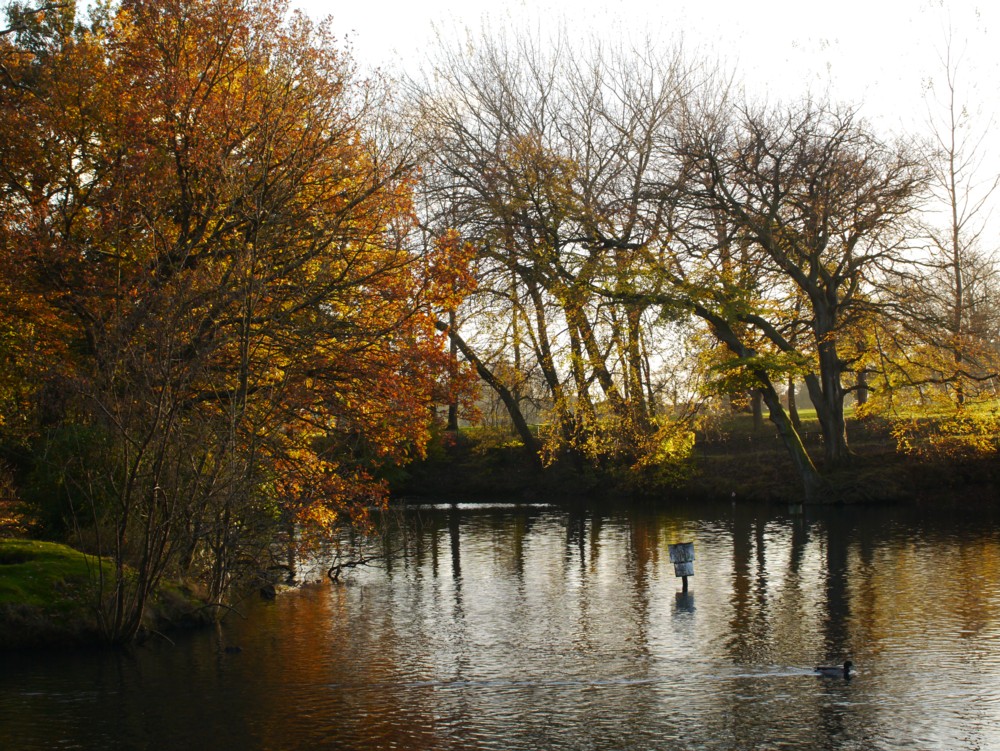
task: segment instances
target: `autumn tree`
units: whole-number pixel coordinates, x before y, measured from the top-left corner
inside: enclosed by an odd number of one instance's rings
[[[5,285],[33,298],[55,320],[48,336],[67,347],[58,382],[67,399],[55,422],[79,437],[57,466],[95,551],[114,556],[119,573],[106,587],[102,610],[109,639],[124,640],[137,633],[147,597],[171,565],[207,580],[214,600],[221,603],[241,564],[262,552],[279,517],[328,528],[345,519],[359,519],[386,494],[377,468],[419,453],[427,440],[430,399],[448,373],[447,350],[435,328],[436,315],[461,299],[464,246],[440,242],[421,254],[414,251],[411,194],[413,161],[402,143],[381,130],[379,85],[359,82],[326,24],[317,25],[275,0],[137,2],[92,15],[89,27],[72,21],[4,41],[3,120],[23,128],[23,137],[0,146],[3,179],[2,250],[7,270],[16,258],[22,274],[4,274]]]
[[[522,38],[511,44],[496,36],[445,56],[432,81],[412,85],[430,160],[425,170],[429,222],[455,228],[479,248],[479,297],[511,323],[503,331],[521,335],[547,385],[556,429],[565,442],[613,454],[592,427],[603,422],[636,446],[662,406],[651,399],[649,357],[663,322],[699,320],[723,346],[709,362],[717,389],[759,394],[783,437],[810,497],[818,496],[821,478],[780,398],[779,385],[800,378],[807,387],[821,426],[827,469],[849,462],[844,399],[853,390],[867,391],[872,352],[865,329],[894,310],[884,294],[910,255],[914,214],[920,207],[927,176],[918,154],[901,142],[882,139],[850,109],[808,100],[785,108],[741,104],[724,75],[649,51],[609,52],[599,46],[579,56],[567,45],[540,46]],[[497,339],[497,351],[511,352],[510,339]]]
[[[482,363],[494,363],[493,370],[545,383],[552,427],[548,443],[597,460],[614,456],[633,462],[645,443],[668,422],[662,395],[653,385],[660,376],[651,365],[665,328],[657,311],[639,300],[611,300],[598,287],[630,285],[643,271],[631,251],[655,222],[642,214],[650,208],[642,193],[666,168],[656,153],[663,145],[670,112],[687,85],[687,72],[678,53],[659,54],[652,50],[577,49],[561,38],[549,45],[524,37],[511,40],[496,34],[476,39],[471,49],[444,48],[431,76],[410,83],[418,131],[422,134],[428,157],[424,170],[425,220],[430,226],[453,227],[478,248],[478,293],[464,307]],[[512,394],[517,385],[484,376],[512,411],[514,424],[524,424]],[[504,326],[476,323],[488,316]]]
[[[844,413],[844,397],[855,385],[844,383],[844,374],[853,369],[845,334],[855,321],[873,310],[871,291],[905,257],[911,235],[909,223],[922,198],[927,176],[917,155],[904,144],[883,141],[851,111],[808,101],[784,110],[743,107],[732,121],[691,128],[682,134],[679,147],[692,175],[685,188],[693,204],[727,219],[738,238],[758,249],[769,273],[778,275],[790,301],[800,296],[803,307],[800,319],[782,324],[790,309],[786,307],[780,317],[749,310],[734,317],[753,328],[781,353],[815,364],[803,376],[823,432],[825,458],[830,467],[847,462],[849,454]],[[787,327],[805,328],[807,335],[794,344]]]

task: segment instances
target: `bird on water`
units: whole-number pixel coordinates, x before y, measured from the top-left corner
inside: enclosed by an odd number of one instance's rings
[[[851,679],[851,670],[853,666],[853,662],[848,660],[841,666],[818,666],[814,669],[817,674],[828,677],[840,677],[847,679]]]

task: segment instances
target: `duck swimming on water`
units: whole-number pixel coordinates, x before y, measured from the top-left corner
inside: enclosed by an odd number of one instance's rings
[[[840,677],[847,679],[851,679],[851,669],[854,663],[848,659],[842,666],[818,666],[813,669],[817,674],[828,677]]]

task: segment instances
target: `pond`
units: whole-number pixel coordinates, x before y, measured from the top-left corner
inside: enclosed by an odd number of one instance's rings
[[[343,585],[316,584],[246,607],[246,619],[228,617],[220,632],[208,630],[151,642],[126,652],[76,652],[0,655],[0,748],[8,749],[865,749],[1000,749],[1000,537],[995,513],[902,509],[793,509],[727,504],[677,508],[444,504],[410,507],[393,556],[376,567],[353,569]],[[669,560],[668,545],[683,541],[695,542],[695,573],[685,594]],[[857,666],[853,679],[816,677],[812,666],[849,659]]]

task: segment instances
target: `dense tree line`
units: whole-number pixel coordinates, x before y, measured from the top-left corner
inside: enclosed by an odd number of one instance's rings
[[[211,601],[222,605],[232,584],[255,573],[280,528],[358,521],[387,494],[379,472],[423,453],[440,405],[453,429],[476,378],[500,400],[529,456],[543,464],[560,460],[666,483],[686,466],[694,417],[713,399],[762,399],[809,496],[822,493],[824,471],[851,462],[844,403],[851,392],[870,410],[941,398],[958,410],[994,395],[998,315],[993,254],[979,241],[990,190],[967,194],[976,145],[960,141],[953,66],[946,66],[952,98],[935,148],[877,133],[853,108],[814,99],[778,104],[749,101],[726,75],[677,49],[630,49],[497,35],[458,50],[442,47],[428,76],[399,83],[359,79],[327,24],[316,24],[276,0],[132,0],[83,12],[70,3],[9,4],[0,41],[0,442],[38,511],[117,564],[115,580],[102,582],[102,614],[109,639],[134,636],[147,598],[167,571],[204,581]],[[792,400],[794,383],[805,384],[823,435],[821,463],[805,449]],[[930,226],[926,209],[943,199],[951,218]]]
[[[820,423],[825,470],[851,462],[844,403],[852,392],[863,405],[874,390],[882,401],[945,395],[960,406],[969,390],[994,396],[996,366],[995,271],[990,254],[965,246],[969,216],[958,216],[955,201],[969,177],[955,171],[957,144],[946,139],[930,150],[913,138],[885,138],[850,107],[812,98],[778,104],[748,100],[719,71],[686,58],[682,50],[579,48],[561,39],[545,41],[492,35],[441,55],[427,77],[409,85],[428,156],[420,188],[427,226],[455,228],[478,248],[477,287],[451,328],[471,331],[478,360],[511,395],[535,383],[549,409],[547,445],[558,450],[645,465],[652,451],[662,462],[665,444],[682,451],[687,403],[711,394],[751,393],[762,399],[801,476],[807,497],[819,494],[823,479],[801,438],[787,393],[797,381],[805,386]],[[951,220],[929,233],[925,221],[936,189],[951,205]],[[667,345],[681,336],[700,357],[700,367],[679,367]],[[518,399],[503,399],[519,426]]]

